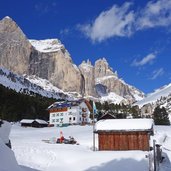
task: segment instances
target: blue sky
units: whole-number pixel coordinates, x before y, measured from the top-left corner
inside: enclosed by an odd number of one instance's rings
[[[171,66],[170,62],[171,52],[171,0],[155,0],[150,1],[144,0],[125,1],[121,0],[88,0],[84,1],[80,0],[22,0],[0,0],[0,16],[1,20],[4,16],[9,16],[15,20],[29,39],[38,39],[57,38],[61,40],[72,56],[73,62],[78,65],[84,60],[90,59],[93,63],[100,58],[105,57],[114,71],[117,70],[119,77],[123,78],[128,83],[138,88],[146,93],[153,91],[153,90],[171,82]]]

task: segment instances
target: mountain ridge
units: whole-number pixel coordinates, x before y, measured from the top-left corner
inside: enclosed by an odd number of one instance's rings
[[[63,44],[58,39],[36,40],[29,40],[23,32],[15,22],[9,17],[6,17],[0,21],[0,66],[7,68],[13,72],[21,75],[25,74],[29,76],[34,75],[43,79],[49,80],[52,84],[60,89],[64,92],[72,92],[78,95],[76,96],[89,97],[93,97],[97,99],[103,97],[100,95],[104,95],[107,99],[108,94],[110,97],[112,93],[117,95],[115,96],[120,96],[122,100],[117,103],[131,103],[137,100],[137,96],[140,99],[144,97],[144,93],[132,86],[126,83],[118,77],[117,72],[112,70],[105,58],[97,60],[94,66],[91,67],[91,63],[89,60],[89,65],[88,72],[86,67],[81,67],[84,65],[76,66],[73,62],[71,56]]]

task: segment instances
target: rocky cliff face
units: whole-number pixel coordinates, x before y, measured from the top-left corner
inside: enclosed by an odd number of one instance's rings
[[[8,17],[6,17],[0,21],[0,65],[14,72],[19,74],[23,74],[36,75],[42,78],[48,79],[50,81],[56,86],[65,91],[72,92],[77,92],[83,95],[84,91],[84,86],[83,82],[84,82],[82,75],[77,66],[73,64],[72,60],[69,54],[65,48],[61,43],[61,42],[56,39],[52,39],[43,41],[37,41],[33,40],[29,41],[21,30],[13,20]]]
[[[85,85],[85,91],[84,95],[87,96],[92,96],[94,97],[98,95],[96,95],[95,80],[94,68],[93,66],[89,60],[86,61],[88,62],[83,61],[81,65],[80,64],[79,68],[81,72],[84,77]]]
[[[0,65],[16,73],[20,74],[35,75],[41,78],[49,80],[53,85],[57,87],[66,92],[75,92],[75,94],[79,94],[87,96],[92,96],[97,98],[105,96],[104,100],[108,100],[107,96],[109,96],[113,99],[121,99],[118,101],[126,101],[131,102],[137,100],[137,96],[139,98],[143,97],[143,93],[136,89],[136,88],[125,83],[123,80],[119,79],[117,73],[112,70],[109,65],[105,58],[100,59],[95,62],[95,66],[92,65],[90,61],[84,62],[78,67],[73,63],[70,55],[62,43],[58,39],[36,40],[28,40],[22,31],[12,19],[6,16],[4,19],[0,21]]]
[[[85,93],[84,92],[84,88],[83,79],[79,69],[78,68],[75,64],[73,64],[72,60],[69,54],[61,43],[56,39],[57,40],[51,39],[53,40],[48,40],[48,44],[50,42],[57,46],[57,45],[61,46],[59,49],[53,50],[48,49],[48,52],[45,52],[43,48],[40,52],[40,48],[36,45],[42,43],[46,41],[37,41],[37,44],[35,40],[34,40],[33,46],[35,47],[30,56],[29,76],[30,75],[36,75],[39,77],[44,78],[48,80],[53,84],[64,91],[77,92],[81,94]]]
[[[143,98],[145,94],[134,87],[127,84],[121,79],[118,78],[117,72],[114,72],[112,68],[109,65],[105,58],[101,58],[103,59],[100,59],[95,62],[95,66],[91,65],[90,61],[85,62],[85,60],[79,67],[80,69],[85,78],[85,89],[86,95],[96,96],[97,97],[107,96],[111,93],[115,93],[117,97],[116,98],[119,96],[123,97],[128,103],[132,103],[132,102]]]
[[[6,17],[0,21],[0,66],[10,69],[10,70],[20,74],[27,73],[28,71],[30,54],[31,54],[32,47],[31,45],[22,31],[12,19],[8,17]]]

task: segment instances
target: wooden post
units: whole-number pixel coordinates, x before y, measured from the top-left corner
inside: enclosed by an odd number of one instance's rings
[[[94,109],[93,111],[93,151],[95,151],[95,127],[94,114]]]
[[[158,171],[156,169],[156,149],[155,142],[157,141],[153,140],[153,151],[154,163],[154,171]]]

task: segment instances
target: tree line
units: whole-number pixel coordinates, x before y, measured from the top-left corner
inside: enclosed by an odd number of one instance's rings
[[[96,117],[98,121],[102,116],[103,114],[108,113],[112,115],[117,119],[121,119],[128,118],[130,115],[133,118],[141,118],[141,113],[139,108],[137,107],[139,106],[134,106],[122,104],[110,104],[106,102],[102,103],[98,102],[96,102],[97,112]],[[169,115],[165,108],[166,107],[160,107],[160,105],[159,105],[155,107],[154,111],[151,116],[147,116],[154,120],[155,125],[170,125]],[[91,106],[93,102],[90,99],[90,101]]]
[[[40,119],[49,120],[49,115],[47,110],[46,110],[48,106],[49,106],[54,102],[57,100],[55,99],[43,97],[37,94],[33,93],[32,92],[32,96],[20,93],[18,93],[15,91],[0,85],[0,119],[6,120],[9,121],[18,121],[25,118],[28,119],[34,119],[38,118]]]
[[[49,114],[47,108],[49,106],[57,100],[52,98],[43,97],[38,94],[32,92],[32,96],[21,93],[18,93],[15,91],[5,87],[2,85],[0,85],[0,119],[11,121],[16,122],[14,121],[19,121],[22,119],[35,119],[37,118],[49,121]],[[119,118],[126,118],[130,115],[134,118],[141,118],[141,114],[139,108],[136,106],[127,105],[123,104],[114,104],[106,102],[102,103],[98,102],[96,102],[97,111],[98,111],[96,115],[97,120],[99,120],[101,116],[105,113],[109,113],[115,117],[116,119]],[[168,113],[164,107],[157,106],[151,116],[151,118],[153,118],[156,125],[170,125],[169,117]],[[90,103],[93,107],[93,103],[90,99]]]

